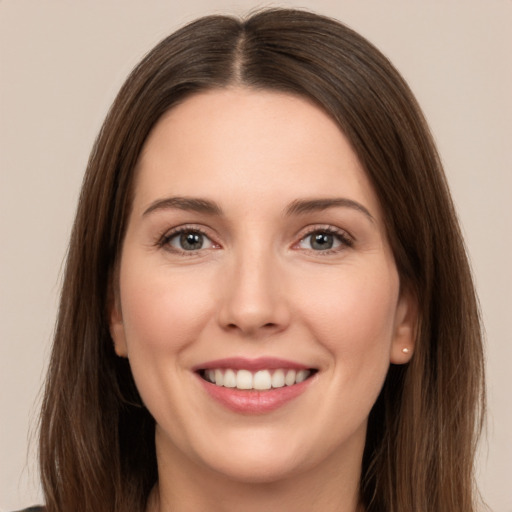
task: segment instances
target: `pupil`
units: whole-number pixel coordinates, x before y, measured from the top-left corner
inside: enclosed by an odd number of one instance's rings
[[[199,233],[190,232],[181,234],[180,238],[180,242],[181,246],[184,250],[197,250],[201,248],[203,244],[203,235]]]
[[[326,233],[316,233],[312,238],[311,245],[313,249],[325,250],[333,247],[333,235]]]

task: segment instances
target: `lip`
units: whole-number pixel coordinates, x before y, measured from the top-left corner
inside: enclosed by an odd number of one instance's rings
[[[230,368],[236,370],[245,369],[254,372],[260,370],[271,369],[293,369],[298,370],[312,368],[310,367],[293,361],[271,357],[263,357],[252,359],[237,357],[230,357],[206,362],[195,366],[191,370],[196,371],[210,369],[226,369]]]
[[[250,359],[234,357],[205,362],[193,368],[199,382],[208,395],[224,407],[239,414],[252,415],[259,415],[271,412],[283,406],[303,394],[308,388],[312,382],[316,380],[316,374],[297,384],[263,391],[255,390],[242,390],[218,386],[202,378],[199,371],[213,368],[226,369],[230,368],[235,370],[246,369],[253,372],[266,369],[278,369],[282,368],[299,370],[312,368],[302,364],[287,360],[269,357],[263,357],[255,359]]]

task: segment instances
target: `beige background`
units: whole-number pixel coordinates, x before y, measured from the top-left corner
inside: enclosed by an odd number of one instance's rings
[[[11,510],[39,501],[34,444],[28,443],[37,421],[38,395],[46,365],[55,315],[61,270],[79,187],[89,151],[108,107],[127,73],[146,51],[175,28],[200,15],[215,12],[241,13],[262,4],[254,1],[204,0],[171,1],[157,0],[92,0],[71,2],[63,0],[0,0],[0,59],[1,71],[0,108],[0,293],[1,297],[0,340],[0,512]],[[478,286],[488,339],[489,428],[478,464],[478,479],[485,499],[495,512],[512,512],[512,409],[511,405],[512,317],[512,103],[512,0],[359,0],[284,1],[279,4],[310,8],[338,18],[365,35],[390,57],[411,85],[423,107],[439,145],[467,241]]]

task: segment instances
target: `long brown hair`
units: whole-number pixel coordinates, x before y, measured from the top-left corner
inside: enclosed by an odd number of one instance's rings
[[[84,181],[70,245],[41,419],[40,465],[48,512],[108,512],[141,511],[157,478],[153,419],[141,403],[127,361],[116,357],[109,332],[107,311],[112,292],[112,283],[131,206],[134,168],[145,140],[160,116],[186,97],[199,91],[233,85],[290,92],[310,98],[335,120],[350,141],[380,198],[389,238],[403,286],[408,286],[418,299],[420,319],[414,356],[408,365],[391,367],[385,384],[370,416],[360,489],[362,502],[368,512],[474,512],[473,459],[483,411],[483,360],[479,314],[466,253],[439,157],[423,116],[409,88],[388,60],[364,38],[335,20],[302,11],[275,9],[259,12],[244,20],[223,16],[208,16],[187,25],[157,45],[132,72],[115,100],[92,151]]]

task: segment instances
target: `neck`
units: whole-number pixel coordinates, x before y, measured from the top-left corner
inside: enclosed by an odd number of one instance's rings
[[[199,489],[194,486],[184,489],[176,485],[180,492],[169,492],[165,485],[157,484],[151,493],[146,512],[196,512],[201,511],[230,512],[239,511],[242,503],[244,512],[260,512],[264,510],[272,510],[302,512],[310,512],[315,509],[324,512],[364,512],[364,508],[359,504],[358,492],[339,495],[340,488],[336,490],[336,496],[321,489],[310,489],[310,485],[295,488],[295,484],[283,482],[270,484],[246,485],[230,482],[229,493],[225,493],[220,489],[213,489],[209,486],[207,493],[204,488]]]
[[[320,467],[307,468],[299,473],[288,475],[276,481],[266,482],[252,482],[236,480],[200,464],[195,463],[175,450],[169,455],[169,450],[161,451],[157,442],[159,481],[151,493],[146,512],[195,512],[202,511],[231,512],[240,510],[242,503],[244,512],[260,512],[264,510],[272,510],[300,512],[310,512],[315,509],[324,512],[363,512],[359,498],[359,485],[361,469],[360,455],[355,459],[348,454],[349,463],[340,463],[340,454],[335,454]]]

